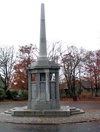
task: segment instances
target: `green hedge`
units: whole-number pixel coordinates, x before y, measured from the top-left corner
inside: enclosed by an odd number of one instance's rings
[[[0,88],[0,100],[4,100],[6,97],[5,90]]]
[[[19,92],[19,90],[8,90],[6,91],[7,99],[19,100],[23,100],[28,99],[28,92],[27,91],[23,91],[23,90]]]
[[[17,97],[18,95],[18,90],[8,90],[6,91],[7,99],[13,99]]]

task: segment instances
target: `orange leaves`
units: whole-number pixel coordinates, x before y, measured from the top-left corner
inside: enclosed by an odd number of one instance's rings
[[[17,63],[14,67],[14,71],[15,71],[13,75],[13,79],[12,88],[23,89],[28,89],[28,73],[27,69],[29,64],[34,61],[34,58],[32,57],[34,57],[32,53],[34,46],[33,48],[32,44],[28,46],[27,45],[23,46],[21,46],[19,50],[19,54],[18,58],[19,58]]]

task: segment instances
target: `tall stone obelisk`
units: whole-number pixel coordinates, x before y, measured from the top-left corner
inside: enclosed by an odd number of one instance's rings
[[[47,52],[46,39],[46,34],[45,21],[45,10],[43,2],[41,5],[41,12],[40,25],[40,42],[39,55],[38,60],[40,61],[43,60],[41,61],[48,60],[47,56]]]
[[[40,27],[40,40],[39,55],[37,60],[38,61],[31,64],[28,70],[28,90],[29,94],[28,103],[28,108],[35,110],[43,110],[58,109],[60,108],[59,99],[59,70],[60,66],[53,61],[49,61],[48,57],[47,56],[46,38],[45,18],[45,10],[43,2],[41,5],[41,10]],[[33,79],[34,78],[36,79]]]

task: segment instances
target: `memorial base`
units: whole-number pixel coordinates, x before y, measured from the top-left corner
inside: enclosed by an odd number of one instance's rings
[[[56,109],[54,110],[31,110],[27,108],[27,106],[23,107],[16,107],[7,111],[5,111],[5,113],[10,114],[13,116],[20,117],[68,117],[72,115],[79,114],[81,114],[85,112],[81,109],[74,107],[65,106],[61,106],[61,108],[57,110]]]

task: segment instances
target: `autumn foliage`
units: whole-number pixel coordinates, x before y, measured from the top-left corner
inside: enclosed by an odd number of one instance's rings
[[[91,89],[95,90],[95,94],[97,97],[100,86],[100,50],[92,51],[88,51],[84,49],[80,48],[79,50],[77,47],[73,46],[68,46],[62,52],[62,46],[61,48],[62,43],[58,42],[57,43],[53,43],[53,45],[51,49],[52,50],[48,52],[48,58],[51,60],[53,60],[60,64],[61,67],[60,72],[59,81],[61,85],[60,86],[61,89],[65,89],[67,86],[67,88],[69,91],[71,96],[76,95],[76,89],[77,81],[75,80],[78,80],[80,89],[81,87],[81,83],[83,79],[84,82],[88,82],[90,89]],[[0,83],[0,87],[4,89],[5,91],[10,88],[15,89],[28,89],[28,66],[37,59],[37,55],[38,51],[37,47],[31,44],[30,45],[20,46],[18,51],[16,55],[13,48],[0,48],[0,77],[1,81]],[[34,82],[35,78],[35,74],[34,77],[32,74],[32,79]],[[63,85],[61,84],[64,83]]]
[[[86,57],[85,66],[86,74],[85,79],[89,81],[91,83],[91,87],[92,89],[95,88],[96,90],[95,96],[96,95],[97,96],[98,89],[100,88],[100,50],[96,50],[98,51],[90,52],[92,51],[88,52],[88,53]]]
[[[18,59],[18,61],[16,65],[14,65],[14,73],[12,77],[12,83],[11,88],[14,89],[28,89],[28,67],[31,62],[35,61],[36,60],[32,57],[34,57],[33,52],[35,49],[33,46],[34,45],[30,45],[28,46],[21,46],[19,50]]]

